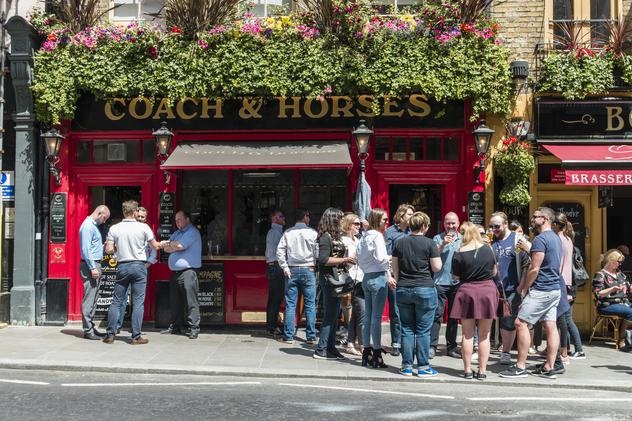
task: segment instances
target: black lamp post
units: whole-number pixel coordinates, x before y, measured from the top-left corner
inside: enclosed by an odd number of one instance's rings
[[[161,127],[152,133],[156,140],[157,156],[161,166],[165,162],[168,156],[171,144],[173,137],[173,133],[167,127],[167,122],[161,122]],[[165,170],[163,170],[163,173],[165,184],[169,184],[170,177],[169,173]]]
[[[49,171],[54,176],[57,186],[60,186],[61,182],[60,177],[60,170],[58,166],[60,160],[59,156],[61,147],[64,137],[58,132],[56,128],[51,128],[50,130],[40,135],[41,138],[44,143],[47,161],[49,162]]]
[[[356,145],[358,152],[358,156],[360,160],[360,170],[363,172],[365,169],[365,161],[369,156],[368,152],[370,139],[374,132],[365,125],[365,120],[360,120],[359,125],[352,133],[355,139]]]
[[[475,173],[475,182],[478,182],[481,172],[484,171],[485,165],[485,159],[490,146],[491,141],[494,131],[485,125],[485,120],[481,120],[480,124],[473,132],[477,153],[480,160],[480,164]]]

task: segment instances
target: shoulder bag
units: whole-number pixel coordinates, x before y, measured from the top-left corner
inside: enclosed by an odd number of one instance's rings
[[[354,280],[343,265],[331,267],[331,273],[324,273],[324,278],[331,288],[331,295],[336,298],[341,297],[353,291],[355,284]],[[333,257],[333,241],[332,243],[332,250],[329,257]],[[331,235],[330,240],[331,242]]]
[[[583,259],[580,251],[577,247],[573,247],[572,278],[574,284],[578,287],[584,286],[590,279],[588,274],[583,263]]]

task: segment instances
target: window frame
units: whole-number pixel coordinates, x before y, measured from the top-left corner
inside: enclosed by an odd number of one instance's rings
[[[571,0],[573,7],[573,15],[572,20],[581,24],[580,35],[580,39],[585,40],[592,46],[591,24],[595,22],[591,18],[591,0]],[[554,24],[561,20],[555,20],[553,15],[554,7],[554,2],[559,0],[545,0],[545,16],[544,23],[545,43],[552,46],[554,42]],[[609,0],[611,13],[610,19],[616,19],[623,9],[622,0]]]

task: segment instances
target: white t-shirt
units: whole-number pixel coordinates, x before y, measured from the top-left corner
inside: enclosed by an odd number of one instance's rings
[[[137,261],[141,261],[146,262],[147,256],[145,246],[154,239],[154,235],[151,229],[147,224],[139,222],[132,218],[129,219],[124,219],[120,222],[110,227],[107,237],[107,241],[113,241],[116,246],[116,250],[115,257],[118,262]]]

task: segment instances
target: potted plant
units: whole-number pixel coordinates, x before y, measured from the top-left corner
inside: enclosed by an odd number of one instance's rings
[[[529,178],[535,167],[535,161],[531,152],[530,144],[526,141],[521,140],[518,136],[510,135],[502,142],[502,145],[496,152],[493,157],[493,162],[494,168],[503,180],[503,186],[499,194],[499,198],[502,203],[509,206],[515,206],[520,207],[528,205],[531,200],[528,188],[529,182]]]

